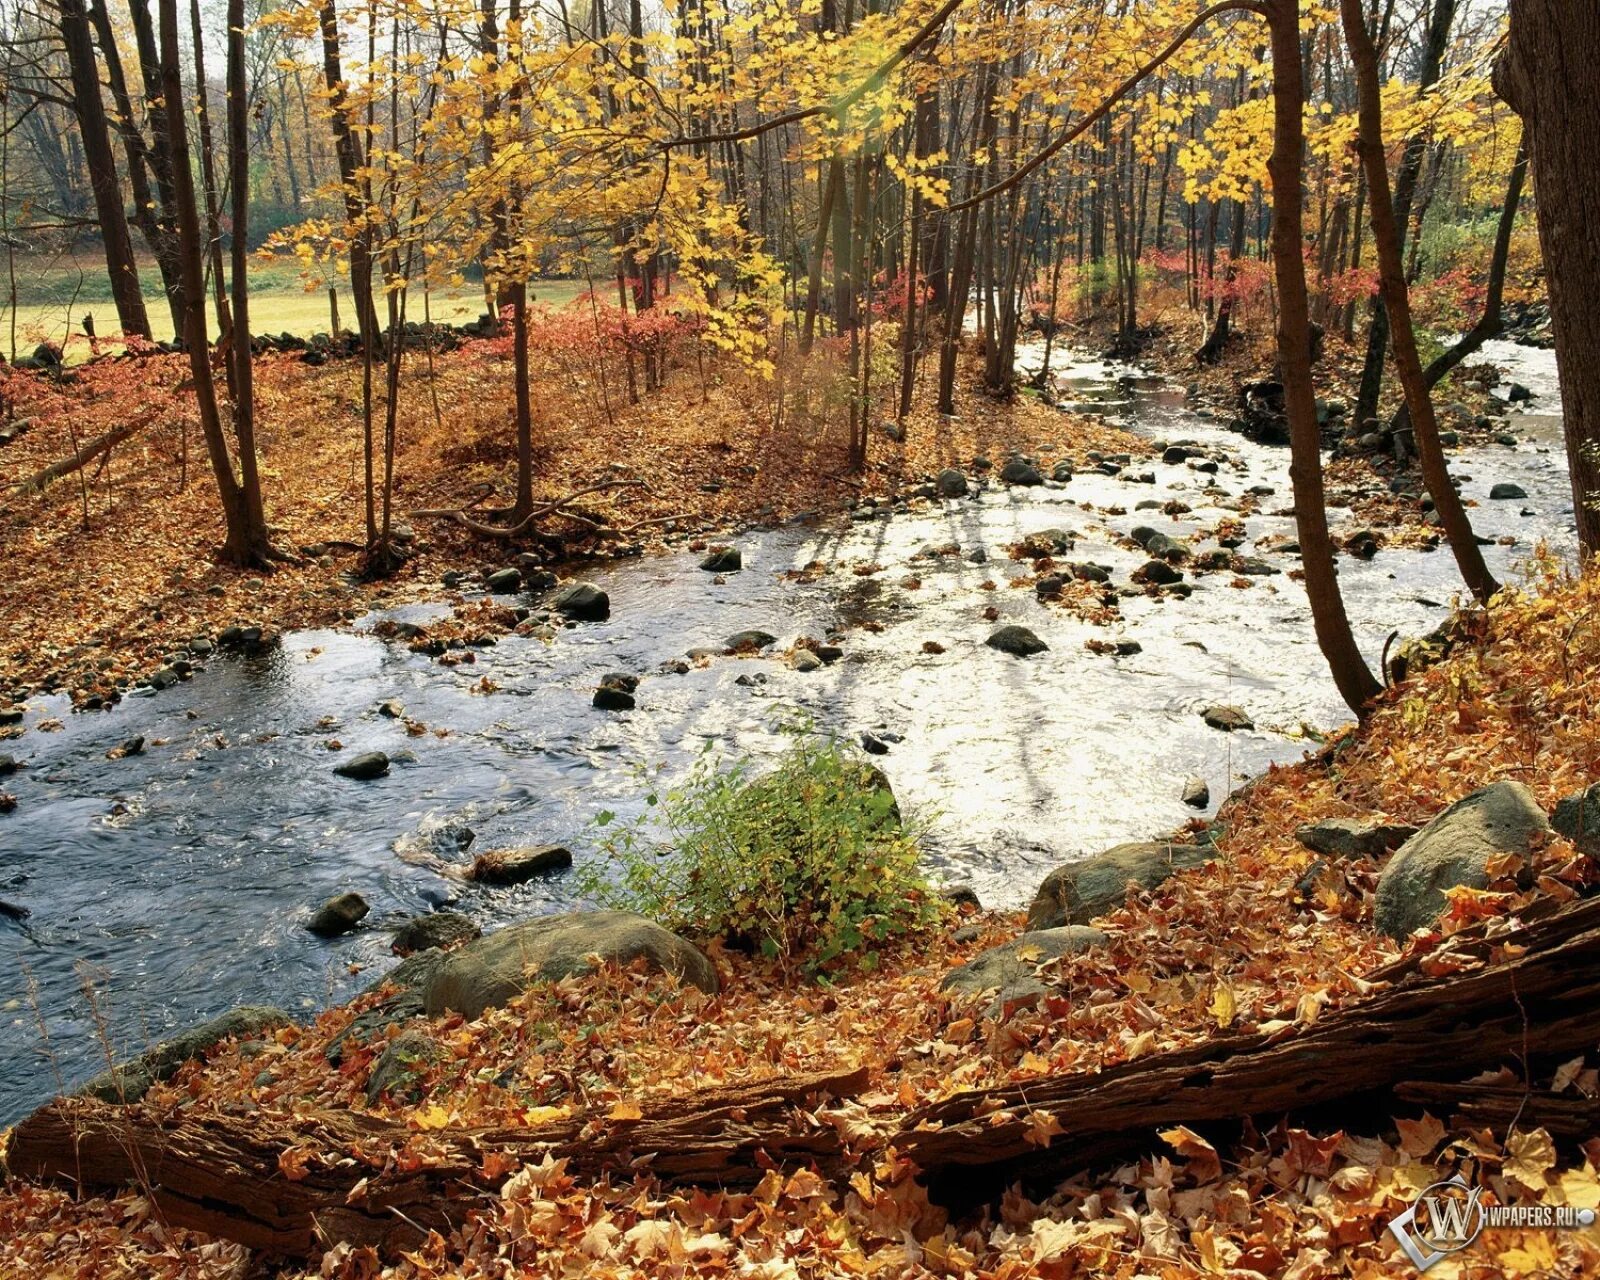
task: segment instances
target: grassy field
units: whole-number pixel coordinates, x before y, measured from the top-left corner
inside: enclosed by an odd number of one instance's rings
[[[27,355],[41,341],[65,346],[69,363],[87,358],[90,352],[80,324],[84,315],[92,315],[98,334],[115,333],[118,327],[108,276],[94,251],[88,250],[67,255],[18,257],[16,267],[18,301],[14,316],[5,299],[7,289],[0,263],[0,349],[9,359],[13,353],[13,324],[15,354]],[[305,336],[330,330],[331,318],[326,287],[318,282],[309,292],[296,263],[258,262],[251,267],[251,325],[253,332]],[[436,322],[458,324],[475,319],[484,310],[482,295],[471,283],[457,290],[433,292],[430,313]],[[155,339],[173,338],[171,320],[154,263],[141,262],[141,283]],[[583,282],[568,280],[535,281],[534,293],[541,302],[563,305],[586,291]],[[355,312],[348,281],[339,281],[340,320],[347,329],[354,324]],[[421,291],[413,291],[408,304],[408,319],[422,320]]]

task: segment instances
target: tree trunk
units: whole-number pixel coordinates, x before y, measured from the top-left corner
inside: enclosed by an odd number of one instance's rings
[[[198,416],[218,490],[226,525],[225,558],[238,565],[256,564],[261,558],[243,489],[235,475],[222,425],[206,337],[206,302],[202,268],[203,254],[184,110],[166,111],[169,151],[172,157],[184,305],[184,343],[189,359]],[[183,102],[176,0],[159,0],[160,59],[164,100],[171,103]]]
[[[1370,218],[1379,268],[1381,297],[1389,319],[1395,362],[1413,425],[1413,435],[1423,475],[1453,553],[1468,588],[1480,603],[1486,603],[1499,587],[1485,563],[1461,500],[1451,481],[1440,441],[1434,408],[1424,378],[1411,316],[1400,238],[1392,200],[1384,148],[1378,54],[1367,28],[1360,0],[1341,0],[1343,28],[1355,71],[1359,98],[1359,132],[1357,148],[1368,181]]]
[[[1370,701],[1381,691],[1354,638],[1340,592],[1326,516],[1320,438],[1312,374],[1309,309],[1303,258],[1303,72],[1299,34],[1300,0],[1272,0],[1268,10],[1273,63],[1274,144],[1268,165],[1274,197],[1272,255],[1279,300],[1278,345],[1291,445],[1291,478],[1305,587],[1317,638],[1341,695],[1358,717],[1365,716]]]
[[[342,188],[346,219],[352,231],[349,249],[351,286],[361,342],[365,348],[372,349],[377,341],[378,324],[372,292],[372,252],[360,177],[364,162],[361,142],[348,118],[341,60],[338,21],[335,0],[322,0],[319,15],[323,53],[324,78]]]
[[[255,443],[255,409],[248,284],[249,240],[250,103],[246,81],[245,17],[244,0],[228,0],[227,65],[228,104],[227,109],[228,180],[231,188],[231,237],[232,331],[230,348],[234,407],[234,436],[239,460],[241,499],[244,511],[243,552],[253,562],[271,557]]]
[[[1510,245],[1528,168],[1526,145],[1520,145],[1510,173],[1489,267],[1483,313],[1471,329],[1428,365],[1424,373],[1424,385],[1431,390],[1449,373],[1501,332],[1503,327],[1503,297]],[[1407,408],[1403,404],[1393,420],[1393,431],[1408,430],[1410,423]]]
[[[1385,358],[1389,343],[1390,319],[1380,299],[1373,302],[1366,357],[1358,390],[1356,420],[1358,428],[1364,431],[1378,412]],[[1435,0],[1424,41],[1418,77],[1418,91],[1426,91],[1439,81],[1458,0]],[[1426,142],[1421,136],[1407,139],[1392,190],[1398,241],[1403,253],[1405,245],[1405,229],[1409,224],[1416,184],[1426,155]]]
[[[1590,0],[1510,0],[1510,40],[1495,69],[1495,89],[1523,119],[1527,147],[1538,189],[1538,227],[1547,275],[1553,333],[1559,368],[1568,456],[1580,544],[1587,556],[1600,551],[1600,512],[1593,506],[1600,489],[1600,363],[1593,356],[1594,335],[1600,331],[1600,235],[1600,175],[1590,149],[1600,137],[1600,9]]]
[[[124,334],[149,339],[151,334],[126,219],[121,187],[112,147],[84,0],[59,0],[59,26],[69,62],[74,112],[79,124],[119,326]]]

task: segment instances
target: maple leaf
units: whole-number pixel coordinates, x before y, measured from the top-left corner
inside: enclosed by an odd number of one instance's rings
[[[1546,1174],[1556,1165],[1556,1154],[1553,1142],[1548,1132],[1541,1128],[1509,1135],[1506,1141],[1507,1156],[1502,1166],[1503,1171],[1507,1177],[1532,1191],[1543,1191],[1546,1185]]]
[[[1036,1109],[1029,1111],[1023,1136],[1029,1144],[1047,1148],[1052,1138],[1061,1135],[1065,1132],[1056,1116],[1050,1112]]]
[[[1214,1146],[1192,1130],[1183,1125],[1159,1132],[1159,1137],[1188,1161],[1188,1171],[1197,1183],[1202,1184],[1213,1181],[1221,1175],[1221,1160]]]

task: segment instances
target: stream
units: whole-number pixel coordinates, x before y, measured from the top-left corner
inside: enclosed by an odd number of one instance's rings
[[[104,1036],[121,1056],[236,1004],[275,1004],[304,1017],[372,982],[390,963],[389,932],[405,918],[449,902],[485,927],[576,905],[570,876],[493,889],[440,874],[436,860],[549,841],[593,857],[595,813],[639,811],[644,768],[679,777],[705,749],[770,758],[785,745],[774,715],[793,708],[850,737],[871,730],[890,745],[881,763],[902,803],[929,820],[928,856],[938,879],[973,884],[987,906],[1023,906],[1050,867],[1124,840],[1156,837],[1197,814],[1179,799],[1187,777],[1205,778],[1215,805],[1241,780],[1306,751],[1310,734],[1348,721],[1313,638],[1303,590],[1287,575],[1297,557],[1252,545],[1292,538],[1287,450],[1255,445],[1185,407],[1183,393],[1132,367],[1057,355],[1061,397],[1159,440],[1189,442],[1222,461],[1215,476],[1157,458],[1126,469],[1154,472],[1154,485],[1087,471],[1060,485],[1010,490],[993,482],[972,499],[740,535],[744,568],[718,585],[690,551],[597,567],[583,575],[611,594],[611,619],[562,629],[551,642],[512,634],[453,669],[366,632],[299,631],[263,657],[214,657],[188,682],[101,713],[71,714],[64,698],[34,698],[21,736],[0,746],[27,766],[5,782],[19,806],[0,820],[0,897],[31,909],[27,921],[0,920],[0,1126],[104,1066]],[[1270,486],[1240,548],[1285,570],[1234,590],[1226,573],[1195,577],[1192,597],[1129,597],[1114,627],[1095,627],[1008,585],[1007,545],[1049,526],[1075,532],[1073,559],[1100,563],[1120,585],[1147,557],[1114,541],[1140,523],[1183,538],[1231,513],[1226,504],[1252,486]],[[1456,450],[1451,459],[1479,533],[1516,542],[1484,548],[1492,570],[1511,577],[1539,539],[1570,548],[1574,530],[1552,353],[1496,342],[1481,356],[1536,393],[1529,412],[1511,417],[1518,445]],[[1374,664],[1388,634],[1431,630],[1461,588],[1449,551],[1383,550],[1370,562],[1340,557],[1341,581],[1356,634]],[[748,627],[776,633],[782,648],[843,626],[841,661],[809,673],[771,657],[725,657],[674,675],[661,665]],[[373,910],[356,934],[325,942],[302,927],[317,903],[346,889],[362,893]],[[598,677],[617,670],[642,674],[637,709],[619,715],[589,705]],[[985,647],[986,636],[1005,621],[1032,627],[1050,650],[1025,661]],[[401,756],[388,777],[364,784],[333,775],[333,765],[369,749]],[[1258,727],[1227,735],[1205,726],[1198,711],[1215,702],[1243,707]],[[412,736],[376,708],[390,698],[440,735]],[[1121,658],[1088,651],[1087,639],[1136,639],[1142,650]],[[1146,498],[1190,505],[1180,518],[1134,507]],[[387,616],[424,623],[448,608],[406,606]],[[1526,501],[1488,501],[1491,484],[1521,484]],[[841,567],[814,580],[784,575],[815,560]],[[107,751],[141,735],[144,753],[110,760]],[[961,553],[912,559],[920,549],[954,543]],[[461,823],[477,834],[465,852],[449,836]],[[1332,512],[1335,530],[1354,528],[1348,512]]]

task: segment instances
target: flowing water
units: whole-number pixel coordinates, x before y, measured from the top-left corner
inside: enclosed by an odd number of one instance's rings
[[[1156,439],[1193,441],[1225,458],[1216,477],[1153,459],[1154,486],[1090,472],[1052,488],[985,488],[978,497],[818,527],[788,526],[741,536],[745,568],[717,585],[688,551],[594,570],[591,577],[612,595],[611,620],[562,629],[552,642],[511,635],[454,669],[362,632],[301,631],[263,658],[215,658],[189,682],[103,713],[72,715],[60,699],[35,699],[22,737],[3,745],[28,766],[7,782],[20,804],[0,821],[0,897],[32,909],[28,921],[0,921],[0,1124],[102,1066],[105,1036],[122,1054],[238,1003],[273,1003],[306,1015],[367,983],[389,963],[387,926],[448,901],[488,926],[575,904],[569,878],[491,890],[440,873],[439,860],[521,843],[559,842],[592,857],[597,811],[638,812],[644,768],[680,775],[705,748],[765,757],[783,748],[774,713],[793,707],[848,735],[872,730],[891,744],[880,760],[901,799],[931,819],[930,858],[943,880],[971,882],[989,905],[1022,905],[1048,867],[1122,840],[1158,835],[1194,816],[1179,800],[1185,778],[1205,777],[1215,800],[1269,763],[1299,757],[1307,736],[1347,720],[1313,639],[1304,593],[1285,573],[1233,590],[1227,573],[1198,577],[1190,599],[1133,597],[1109,633],[1009,587],[1006,545],[1048,526],[1075,532],[1074,558],[1108,566],[1118,584],[1146,558],[1114,541],[1140,523],[1183,538],[1231,513],[1227,504],[1251,486],[1271,486],[1240,550],[1291,570],[1296,557],[1251,546],[1292,538],[1286,450],[1254,445],[1184,408],[1182,395],[1129,367],[1078,359],[1060,370],[1062,394]],[[1512,419],[1522,444],[1459,452],[1452,461],[1480,532],[1516,542],[1485,549],[1494,570],[1510,575],[1540,537],[1570,547],[1573,524],[1550,354],[1499,343],[1486,356],[1538,393],[1535,414]],[[1372,561],[1341,559],[1341,579],[1356,632],[1373,661],[1390,632],[1420,633],[1441,621],[1458,582],[1448,551],[1383,550]],[[721,658],[683,674],[657,673],[663,663],[749,627],[792,639],[842,626],[844,659],[818,672],[798,673],[776,658]],[[358,890],[374,907],[361,932],[330,943],[302,929],[314,905],[340,890]],[[387,778],[364,784],[334,776],[328,739],[401,757]],[[1050,651],[1023,661],[986,648],[988,604],[1042,636]],[[644,673],[636,711],[608,714],[589,705],[598,677],[613,670]],[[1218,701],[1244,707],[1258,728],[1229,735],[1205,727],[1198,710]],[[412,736],[376,708],[390,698],[441,735]],[[1086,639],[1137,639],[1143,650],[1122,658],[1088,652]],[[1525,487],[1526,502],[1487,502],[1488,486],[1508,479]],[[1180,498],[1193,512],[1174,520],[1134,503]],[[149,741],[144,754],[108,761],[105,753],[136,734]],[[784,574],[818,560],[839,568],[812,581]],[[477,833],[465,854],[448,837],[458,823]],[[422,622],[444,607],[401,609],[396,617]],[[34,727],[47,716],[66,722],[56,733]],[[872,562],[884,571],[860,578],[849,570]],[[961,554],[915,557],[947,543]]]

